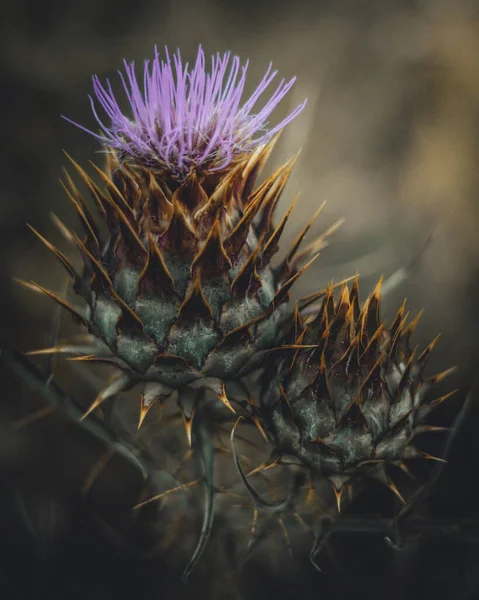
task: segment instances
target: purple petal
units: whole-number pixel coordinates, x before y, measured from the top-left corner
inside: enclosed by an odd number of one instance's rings
[[[131,107],[132,119],[122,112],[107,79],[105,89],[97,76],[93,76],[93,90],[97,101],[110,122],[110,127],[106,126],[97,113],[94,100],[90,97],[93,114],[102,132],[98,135],[69,119],[65,119],[92,135],[106,146],[122,151],[132,159],[143,164],[165,168],[178,177],[186,177],[192,168],[214,171],[225,168],[239,153],[252,151],[259,145],[267,142],[272,136],[295,118],[305,106],[305,102],[296,107],[281,123],[271,129],[266,129],[268,117],[289,91],[295,80],[282,80],[261,110],[252,114],[253,108],[266,91],[277,74],[270,65],[253,94],[241,105],[249,62],[242,64],[237,56],[232,57],[229,52],[212,56],[210,72],[206,72],[204,51],[200,45],[194,66],[183,65],[179,49],[171,58],[167,47],[165,47],[165,60],[161,60],[156,45],[153,60],[144,61],[141,89],[135,73],[134,62],[124,62],[124,74],[119,72],[125,94]]]

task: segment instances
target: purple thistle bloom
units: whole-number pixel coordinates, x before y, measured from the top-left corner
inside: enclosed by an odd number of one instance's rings
[[[127,117],[121,110],[108,80],[106,88],[95,75],[93,85],[96,98],[111,123],[109,127],[104,124],[97,113],[94,99],[90,96],[93,113],[103,133],[96,134],[68,119],[73,124],[93,135],[105,145],[146,166],[168,170],[172,175],[183,178],[193,169],[216,171],[223,169],[240,153],[250,152],[259,145],[264,143],[298,115],[304,107],[306,100],[277,126],[267,131],[268,117],[291,88],[296,78],[286,83],[284,78],[264,107],[256,113],[252,113],[253,108],[277,74],[270,65],[261,82],[249,99],[240,106],[246,79],[248,64],[241,66],[239,57],[234,56],[227,74],[231,53],[217,54],[211,58],[211,73],[205,71],[205,55],[200,45],[194,69],[190,70],[187,64],[183,67],[179,49],[172,62],[165,47],[166,61],[160,61],[157,47],[152,63],[145,61],[142,87],[136,78],[134,64],[124,61],[126,76],[119,72],[131,109],[133,118]],[[263,134],[253,139],[259,132]]]

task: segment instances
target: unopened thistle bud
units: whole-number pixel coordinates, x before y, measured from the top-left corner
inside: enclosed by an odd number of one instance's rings
[[[268,366],[265,371],[260,399],[260,422],[275,451],[275,456],[293,457],[310,470],[313,479],[327,478],[333,486],[339,503],[344,487],[367,477],[381,481],[402,499],[401,494],[388,473],[391,465],[407,470],[406,463],[411,459],[421,458],[441,460],[419,449],[415,444],[418,433],[445,429],[426,424],[426,418],[432,409],[452,394],[431,401],[429,394],[431,386],[449,372],[428,378],[424,377],[424,368],[437,339],[421,352],[411,346],[411,337],[419,318],[409,321],[404,302],[388,328],[379,318],[381,281],[363,306],[360,305],[358,282],[356,278],[351,290],[344,284],[339,300],[335,301],[332,286],[325,291],[320,309],[313,315],[304,316],[298,309],[291,323],[290,342],[303,345],[303,349],[282,351],[270,356]]]

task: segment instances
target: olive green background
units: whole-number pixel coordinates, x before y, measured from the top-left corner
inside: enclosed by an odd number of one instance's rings
[[[306,96],[309,100],[304,112],[284,131],[268,169],[279,166],[302,146],[302,153],[278,209],[281,215],[299,189],[303,194],[285,233],[284,249],[325,199],[328,203],[309,236],[310,240],[343,216],[346,221],[294,292],[299,296],[359,271],[362,294],[366,297],[382,273],[386,278],[418,257],[406,280],[384,299],[383,315],[390,319],[406,296],[411,313],[426,310],[415,338],[422,348],[438,333],[443,333],[430,365],[431,372],[458,365],[458,370],[441,389],[461,388],[456,400],[442,408],[437,421],[451,421],[479,368],[479,2],[472,0],[315,0],[284,1],[142,0],[5,0],[2,4],[0,47],[1,80],[0,245],[0,337],[24,351],[47,345],[53,304],[14,283],[13,278],[32,279],[60,293],[66,282],[61,268],[25,225],[29,223],[65,250],[65,244],[49,218],[52,210],[69,226],[76,227],[75,217],[58,181],[67,162],[63,148],[84,166],[91,159],[102,165],[97,141],[60,118],[61,113],[89,128],[96,128],[88,100],[92,73],[115,80],[123,58],[141,63],[151,56],[154,44],[180,47],[185,60],[193,60],[199,42],[207,53],[229,50],[250,61],[248,88],[251,92],[272,60],[279,77],[297,76],[297,83],[272,118],[273,125]],[[362,565],[351,580],[338,583],[332,597],[406,598],[419,596],[459,600],[478,598],[477,556],[456,547],[425,549],[407,583],[368,574],[383,551],[380,543],[362,554]],[[477,513],[474,481],[479,465],[479,412],[475,409],[455,447],[432,504],[431,510],[461,516]],[[304,573],[278,586],[276,579],[265,573],[260,587],[252,586],[251,597],[296,597],[295,580],[315,596],[315,579],[304,556]],[[8,409],[3,410],[0,470],[8,478],[15,475],[19,458],[32,452],[30,438],[20,440],[8,430]],[[23,402],[14,384],[4,382],[4,404]],[[101,592],[91,588],[89,597],[112,598],[105,580]],[[5,598],[20,597],[10,587]],[[12,564],[3,567],[7,583]],[[150,589],[138,597],[157,597]],[[74,329],[67,322],[63,334]],[[168,594],[180,597],[175,587]],[[82,392],[81,381],[74,390]]]

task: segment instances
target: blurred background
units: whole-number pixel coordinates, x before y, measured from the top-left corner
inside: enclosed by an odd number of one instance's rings
[[[253,89],[272,60],[281,77],[298,76],[293,90],[272,118],[278,121],[305,97],[309,100],[305,110],[284,132],[268,168],[278,167],[302,146],[302,152],[278,211],[283,212],[299,189],[303,194],[285,233],[284,249],[325,199],[328,203],[309,236],[320,233],[344,216],[345,223],[334,235],[329,246],[297,287],[298,296],[359,272],[363,297],[367,296],[382,273],[387,278],[408,265],[407,277],[384,298],[383,315],[390,319],[406,296],[413,315],[425,309],[415,340],[423,348],[440,332],[442,336],[430,364],[431,373],[457,364],[458,369],[444,384],[444,391],[460,388],[456,398],[441,408],[436,420],[451,422],[479,370],[479,172],[479,0],[154,0],[3,0],[0,37],[2,73],[1,111],[2,157],[0,168],[0,337],[24,351],[45,346],[53,311],[52,303],[17,285],[12,278],[33,279],[58,293],[66,283],[61,268],[26,226],[27,222],[64,250],[64,243],[49,217],[52,210],[71,228],[76,228],[75,217],[58,181],[67,162],[62,148],[82,164],[103,162],[95,139],[61,119],[62,114],[91,129],[97,129],[88,102],[92,73],[113,80],[123,58],[141,63],[151,57],[154,44],[180,47],[184,59],[192,60],[200,42],[207,53],[229,50],[249,61],[249,90]],[[349,582],[323,584],[303,554],[291,579],[282,581],[266,566],[251,566],[249,577],[258,583],[244,592],[246,598],[314,597],[321,591],[335,597],[397,598],[430,597],[458,600],[479,598],[478,551],[460,544],[439,545],[422,547],[401,586],[374,564],[382,552],[381,545],[351,567]],[[479,410],[475,407],[453,449],[449,463],[428,505],[433,515],[478,516],[475,482],[479,465]],[[139,597],[153,597],[154,585],[138,565],[126,580],[111,581],[122,570],[113,559],[92,574],[79,574],[69,562],[56,585],[46,577],[41,597],[125,597],[143,581]],[[8,426],[8,410],[2,409],[0,473],[10,483],[19,471],[37,496],[45,483],[29,479],[38,447],[26,437],[14,436]],[[20,563],[40,570],[37,556],[10,521],[6,499],[4,517],[0,516],[1,530],[18,543],[14,561],[6,551],[0,564],[0,586],[5,586],[5,598],[31,598],[27,582],[19,582]],[[18,386],[4,375],[5,404],[20,406]],[[91,550],[94,535],[83,532],[76,542]],[[160,594],[177,597],[184,593],[169,583]]]

